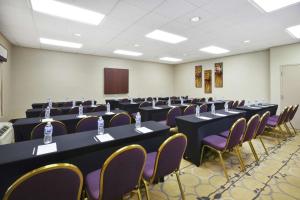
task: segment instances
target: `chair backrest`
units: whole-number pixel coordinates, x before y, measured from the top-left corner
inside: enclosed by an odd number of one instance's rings
[[[130,100],[126,98],[122,99],[119,101],[123,103],[130,102]]]
[[[161,105],[165,105],[165,102],[160,100],[156,102],[155,105],[157,106]]]
[[[120,113],[115,115],[111,118],[111,119],[109,123],[109,127],[113,127],[118,126],[129,124],[131,123],[131,117],[126,113]]]
[[[139,106],[139,108],[151,106],[153,104],[149,103],[151,102],[146,101],[142,102]]]
[[[92,105],[92,100],[88,100],[83,102],[82,103],[83,106],[88,106]]]
[[[148,97],[147,96],[146,101],[152,101],[153,100],[152,97]]]
[[[39,200],[43,199],[48,200],[52,199],[59,200],[79,200],[81,196],[81,192],[83,183],[83,177],[81,171],[75,166],[70,164],[64,163],[58,164],[53,164],[41,167],[37,169],[31,171],[27,173],[18,179],[9,187],[4,196],[3,200],[18,200],[22,199]]]
[[[208,100],[209,101],[213,101],[213,97],[209,97]]]
[[[261,135],[264,131],[268,120],[270,116],[270,112],[268,111],[266,112],[261,116],[258,128],[257,129],[255,137]]]
[[[238,106],[239,102],[237,99],[236,101],[234,101],[233,105],[232,103],[232,108],[236,108]]]
[[[99,117],[95,116],[91,116],[91,117],[84,118],[79,121],[76,126],[76,132],[88,131],[93,130],[97,130],[98,128],[98,121]]]
[[[200,100],[196,98],[195,98],[193,99],[192,99],[191,103],[194,104],[195,104]]]
[[[146,156],[146,152],[142,146],[138,145],[131,145],[122,148],[113,153],[105,162],[100,173],[100,193],[99,200],[103,200],[122,199],[123,195],[130,192],[138,187],[140,183],[143,171],[145,164]]]
[[[289,122],[290,121],[292,121],[298,109],[299,105],[299,104],[293,106],[293,111],[291,115],[290,116]]]
[[[289,107],[285,107],[284,111],[280,114],[278,119],[277,124],[279,125],[283,124],[287,116],[289,109]]]
[[[289,106],[288,109],[286,116],[284,120],[284,123],[286,123],[290,121],[290,116],[293,114],[294,108],[293,106]]]
[[[228,101],[228,107],[230,110],[233,106],[234,101]]]
[[[248,120],[247,125],[246,131],[245,131],[243,136],[241,142],[244,142],[252,140],[256,134],[257,129],[259,125],[260,120],[260,116],[257,114],[254,115]]]
[[[50,116],[53,116],[62,115],[62,111],[61,110],[56,108],[52,108],[51,110],[50,108]],[[45,110],[44,110],[40,113],[40,117],[44,117],[45,115]]]
[[[240,118],[232,125],[229,132],[229,137],[228,135],[226,145],[224,150],[229,149],[231,149],[239,144],[242,136],[243,135],[246,128],[246,120],[244,118]]]
[[[67,101],[69,102],[64,102],[64,107],[72,107],[73,106],[73,102],[71,101]]]
[[[196,106],[194,105],[191,105],[187,106],[184,110],[183,115],[188,115],[195,114],[196,110]]]
[[[68,113],[69,114],[78,114],[79,112],[79,106],[77,106],[72,108],[71,108]],[[86,111],[86,109],[84,106],[83,108],[83,113],[87,112]]]
[[[51,124],[53,127],[53,131],[52,136],[55,136],[67,134],[67,129],[64,123],[63,123],[59,121],[52,121]],[[31,139],[43,138],[44,136],[44,129],[47,124],[47,122],[43,122],[35,126],[31,132]]]
[[[200,113],[203,113],[208,111],[208,107],[207,104],[202,104],[200,107]]]
[[[93,109],[93,113],[94,112],[106,111],[107,109],[106,105],[102,105],[104,104],[100,105],[99,105]]]
[[[205,102],[207,100],[204,98],[202,98],[198,101],[201,102]]]
[[[238,107],[244,106],[245,104],[245,100],[241,100],[238,105]]]
[[[159,177],[163,177],[175,171],[179,170],[180,164],[181,161],[187,145],[187,139],[185,135],[181,133],[178,133],[174,135],[165,140],[160,146],[157,153],[152,177],[150,178],[150,182],[152,182],[158,178]]]
[[[170,109],[167,114],[166,123],[167,125],[171,127],[175,127],[176,125],[176,123],[175,118],[182,115],[182,112],[180,107],[175,107],[171,109]]]

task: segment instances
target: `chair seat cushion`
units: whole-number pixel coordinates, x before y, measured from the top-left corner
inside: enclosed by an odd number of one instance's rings
[[[96,200],[100,199],[99,198],[100,182],[100,175],[101,169],[94,171],[88,174],[87,173],[86,180],[86,191],[88,195],[89,199]]]
[[[280,116],[274,115],[270,117],[269,116],[269,120],[276,121],[278,121],[279,117]]]
[[[276,127],[277,125],[277,121],[275,121],[268,119],[267,123],[265,124],[268,126],[272,127]]]
[[[229,130],[226,131],[222,132],[219,134],[219,135],[223,137],[227,138],[229,134]]]
[[[166,125],[166,120],[162,121],[159,121],[159,123]]]
[[[152,176],[154,171],[154,167],[156,158],[157,152],[151,152],[153,153],[148,153],[147,156],[145,167],[143,173],[143,178],[148,181],[150,181],[150,179]]]
[[[204,145],[207,145],[212,147],[218,150],[224,150],[225,148],[227,139],[221,136],[217,135],[213,135],[205,137],[202,141]]]

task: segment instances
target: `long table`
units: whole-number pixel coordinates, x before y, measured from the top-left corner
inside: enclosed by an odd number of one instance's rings
[[[105,133],[109,133],[114,139],[113,141],[103,142],[96,142],[93,137],[97,134],[97,130],[77,133],[53,137],[53,142],[56,142],[57,146],[57,152],[38,156],[33,154],[33,148],[43,144],[43,140],[39,139],[21,142],[13,144],[3,145],[0,146],[0,184],[0,200],[7,188],[18,178],[22,175],[34,169],[48,164],[65,162],[73,164],[79,167],[85,177],[86,174],[92,171],[100,168],[108,156],[116,150],[124,146],[132,144],[140,144],[149,152],[157,151],[158,148],[169,135],[169,127],[154,121],[142,122],[142,125],[154,131],[150,133],[144,134],[136,132],[134,124],[115,127],[105,129]]]
[[[211,114],[211,112],[201,113],[201,116],[212,118],[210,120],[202,119],[197,118],[195,115],[191,115],[181,116],[176,118],[176,122],[179,132],[184,134],[187,136],[188,142],[186,151],[184,155],[184,158],[189,161],[198,166],[200,165],[200,157],[202,149],[202,139],[207,136],[219,133],[223,131],[228,130],[235,121],[239,118],[245,116],[246,112],[239,110],[229,110],[238,113],[229,113],[224,110],[217,110],[216,113],[225,115],[227,116],[219,116]]]
[[[197,105],[201,105],[206,104],[208,108],[208,111],[211,111],[211,107],[213,103],[215,106],[215,110],[219,110],[224,109],[224,107],[225,101],[209,101],[207,102],[196,102]]]
[[[43,108],[47,106],[49,104],[47,103],[33,103],[32,106],[33,109],[38,108]],[[53,102],[51,103],[54,104],[57,106],[55,107],[64,107],[65,103],[70,102],[71,102],[71,100],[69,101]],[[76,105],[78,105],[82,104],[82,101],[76,101]],[[95,103],[96,105],[96,102]]]
[[[259,114],[260,116],[264,114],[265,112],[269,111],[271,116],[276,114],[278,107],[278,105],[274,104],[261,104],[263,105],[254,106],[256,105],[245,106],[237,107],[238,110],[242,110],[247,111],[245,117],[247,120],[251,118],[251,116],[256,115],[254,114]]]
[[[41,117],[38,117],[34,118],[25,118],[17,119],[13,124],[14,129],[15,141],[18,142],[31,139],[30,138],[30,134],[33,128],[40,123],[41,123]],[[83,118],[78,118],[77,114],[67,114],[69,115],[64,115],[52,116],[53,119],[59,121],[63,122],[66,125],[68,133],[72,133],[75,132],[76,124],[77,126],[78,121],[82,119]],[[110,119],[112,118],[114,114],[110,114],[106,114],[106,111],[100,111],[102,112],[97,112],[85,113],[85,115],[92,116],[102,116],[104,120],[105,124],[105,127],[108,127]],[[120,113],[125,111],[122,110],[112,110],[111,112],[115,113],[115,114]]]

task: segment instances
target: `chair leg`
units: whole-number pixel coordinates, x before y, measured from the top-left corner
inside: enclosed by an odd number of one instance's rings
[[[182,200],[185,200],[185,196],[184,193],[180,179],[178,171],[175,171],[176,176],[180,191],[181,192]]]
[[[257,163],[258,164],[259,163],[259,159],[254,147],[252,143],[252,141],[250,141],[248,142],[252,152],[254,156]]]
[[[240,163],[241,167],[241,171],[245,171],[245,166],[240,153],[238,146],[234,148],[235,151]]]
[[[138,188],[137,191],[138,200],[142,200],[141,191],[140,193],[140,188]]]
[[[295,133],[295,136],[297,134],[296,130],[291,122],[292,121],[289,122]]]
[[[285,139],[287,139],[287,137],[284,132],[280,125],[278,125],[278,128],[280,132],[284,138]]]
[[[204,152],[204,148],[207,146],[203,145],[200,158],[200,164],[202,164],[203,156]]]
[[[266,147],[265,146],[265,145],[261,137],[259,137],[261,143],[267,155],[269,155]]]
[[[150,197],[148,185],[147,180],[146,182],[143,178],[143,183],[145,187],[146,192],[146,196],[147,200],[150,200]]]
[[[221,164],[223,168],[225,176],[227,180],[228,182],[229,180],[228,173],[227,172],[224,161],[222,155],[223,154],[219,151],[217,151],[220,159]]]
[[[287,131],[288,132],[290,136],[294,136],[293,135],[286,123],[284,123],[284,126]]]

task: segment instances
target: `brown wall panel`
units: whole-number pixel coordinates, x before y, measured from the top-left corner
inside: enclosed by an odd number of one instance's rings
[[[129,77],[129,70],[127,69],[106,68],[104,68],[104,69],[104,94],[124,94],[128,93]]]

